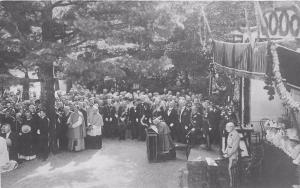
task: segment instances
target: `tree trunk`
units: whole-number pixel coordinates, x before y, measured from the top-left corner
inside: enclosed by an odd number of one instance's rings
[[[22,83],[23,90],[22,95],[23,100],[29,100],[29,91],[30,85],[28,71],[26,71],[25,74],[25,78],[23,82]]]
[[[184,71],[184,77],[185,83],[184,88],[187,89],[191,86],[190,85],[189,76],[187,71]]]
[[[55,154],[58,150],[57,139],[56,138],[56,119],[55,100],[54,79],[53,70],[54,68],[53,63],[56,59],[55,53],[50,55],[46,55],[40,60],[42,61],[39,67],[40,72],[40,76],[42,80],[41,87],[41,101],[42,105],[46,111],[47,115],[50,120],[50,151]],[[52,5],[51,1],[45,1],[45,7],[42,12],[43,21],[42,28],[42,41],[48,43],[55,43],[54,36],[54,29],[51,27],[53,22],[52,9]]]
[[[56,148],[58,148],[56,140],[56,125],[55,98],[54,84],[53,69],[53,62],[43,62],[43,64],[40,68],[40,75],[42,80],[41,85],[41,100],[42,106],[46,111],[47,115],[50,120],[50,150],[54,153],[56,153],[58,149]]]

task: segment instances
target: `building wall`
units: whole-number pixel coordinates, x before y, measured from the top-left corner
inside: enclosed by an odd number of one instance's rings
[[[280,99],[278,95],[275,95],[275,96],[274,100],[268,100],[267,90],[263,89],[265,85],[264,81],[251,79],[250,90],[250,121],[258,121],[264,118],[267,118],[277,120],[279,116],[280,118],[284,112],[284,109]]]
[[[295,101],[300,102],[300,90],[292,88],[291,87],[291,91],[290,92],[292,97]]]
[[[35,83],[30,83],[30,85],[29,92],[31,96],[34,92],[37,98],[38,96],[39,98],[41,89],[41,84],[38,82],[33,82]],[[10,70],[10,73],[15,76],[22,78],[26,77],[25,76],[25,74],[23,72],[15,70]],[[15,94],[19,88],[22,92],[22,85],[14,85],[10,87],[10,91],[13,91]],[[37,79],[37,75],[33,73],[35,72],[33,71],[29,71],[28,73],[29,78],[33,79]]]

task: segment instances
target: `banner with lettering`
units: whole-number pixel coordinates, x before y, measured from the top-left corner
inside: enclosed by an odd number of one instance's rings
[[[263,20],[264,24],[260,24],[261,38],[266,38],[268,37],[272,39],[291,38],[300,38],[300,11],[298,6],[294,4],[289,3],[284,5],[277,3],[274,8],[270,8],[262,10],[262,16],[261,14]]]

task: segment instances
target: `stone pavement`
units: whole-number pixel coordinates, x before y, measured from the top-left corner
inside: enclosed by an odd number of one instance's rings
[[[22,163],[19,168],[11,172],[2,175],[2,188],[120,188],[175,188],[179,187],[181,170],[186,168],[186,160],[184,151],[177,151],[177,159],[175,160],[157,163],[149,163],[147,159],[145,142],[128,140],[124,141],[114,140],[103,140],[103,150],[88,150],[75,153],[65,152],[52,156],[45,162],[38,160]],[[199,155],[212,157],[215,156],[213,152],[208,152],[202,149],[192,149],[189,159],[197,158]]]

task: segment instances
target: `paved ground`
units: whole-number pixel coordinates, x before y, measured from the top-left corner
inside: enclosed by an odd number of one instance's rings
[[[2,175],[2,188],[119,188],[175,188],[179,187],[179,181],[180,171],[186,167],[186,160],[184,151],[177,151],[177,160],[158,163],[148,163],[146,155],[146,149],[145,142],[134,141],[130,140],[123,141],[115,140],[104,140],[102,150],[88,150],[76,153],[65,152],[51,157],[45,162],[38,160],[31,161],[21,164],[19,168],[11,172]],[[189,159],[194,159],[201,155],[204,156],[216,157],[214,153],[199,149],[193,149]]]

